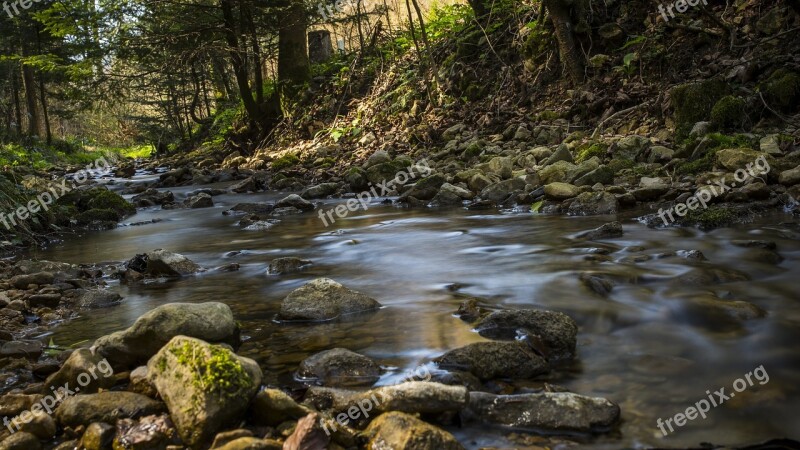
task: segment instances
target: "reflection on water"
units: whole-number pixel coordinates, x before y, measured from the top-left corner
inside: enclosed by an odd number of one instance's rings
[[[133,220],[164,219],[159,223],[88,234],[35,255],[42,258],[79,263],[127,260],[135,254],[160,247],[182,253],[207,268],[234,262],[241,264],[240,272],[208,273],[175,282],[116,287],[126,299],[120,307],[89,312],[54,331],[56,342],[82,342],[125,327],[151,308],[167,302],[223,301],[232,307],[248,340],[240,351],[258,360],[267,373],[266,383],[291,384],[292,372],[309,353],[340,346],[368,355],[401,375],[447,350],[483,339],[452,315],[464,296],[483,297],[486,305],[497,308],[539,307],[566,312],[580,324],[578,362],[551,381],[579,393],[606,397],[620,404],[624,417],[619,433],[590,440],[585,445],[594,448],[697,445],[701,442],[745,444],[782,436],[799,438],[800,360],[794,348],[800,335],[800,305],[796,293],[800,247],[797,224],[783,224],[789,216],[777,215],[746,227],[704,233],[690,229],[650,230],[628,219],[624,237],[601,242],[578,242],[569,236],[604,223],[604,219],[478,213],[460,210],[406,210],[377,204],[325,228],[315,214],[281,218],[281,224],[265,231],[243,231],[221,212],[239,202],[274,200],[281,194],[219,195],[212,209],[140,212]],[[272,320],[284,295],[319,275],[329,277],[378,299],[386,307],[375,314],[356,317],[344,322],[315,325],[278,325]],[[705,397],[705,391],[725,387],[762,364],[769,374],[770,383],[754,387],[662,440],[655,419],[670,417]],[[475,426],[453,431],[469,447],[508,445],[507,431]],[[314,261],[313,267],[301,274],[277,277],[264,274],[270,260],[279,256],[297,256]],[[603,275],[616,285],[606,299],[588,290],[578,278],[585,271]],[[757,239],[775,241],[784,260],[777,264],[761,250],[730,245],[733,239]],[[711,306],[723,301],[744,301],[766,311],[765,318],[752,318],[754,309],[724,310]],[[700,250],[708,261],[691,257],[685,250]],[[191,189],[178,188],[175,194],[184,194]]]

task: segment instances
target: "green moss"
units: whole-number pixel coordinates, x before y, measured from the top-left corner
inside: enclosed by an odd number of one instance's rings
[[[586,144],[578,148],[576,160],[575,159],[576,163],[580,163],[589,159],[596,156],[602,159],[605,157],[608,147],[606,144],[600,143],[595,143],[590,145]]]
[[[695,123],[707,120],[715,104],[728,93],[728,85],[722,81],[716,80],[708,80],[702,82],[690,83],[675,87],[670,93],[671,100],[675,115],[676,131],[676,139],[683,139],[688,135]]]
[[[712,206],[706,209],[690,210],[683,223],[696,225],[703,230],[707,230],[721,227],[728,226],[734,223],[736,216],[730,209],[724,207]]]
[[[681,175],[685,175],[696,174],[709,171],[713,169],[716,160],[715,155],[719,149],[710,149],[702,157],[692,161],[688,161],[680,164],[676,167],[676,174]]]
[[[635,161],[628,159],[618,159],[614,158],[608,163],[608,167],[616,174],[625,169],[632,169],[635,165]]]
[[[277,171],[292,167],[299,164],[300,160],[296,155],[292,153],[288,153],[274,160],[271,165],[272,170]]]
[[[463,160],[469,160],[479,156],[484,149],[485,143],[479,140],[477,140],[470,143],[464,151],[461,156]]]
[[[93,194],[86,205],[86,210],[98,209],[105,210],[114,210],[120,217],[120,218],[135,214],[136,210],[135,206],[128,202],[123,198],[117,194],[105,189],[92,189]]]
[[[329,157],[325,157],[318,161],[314,164],[318,167],[325,168],[330,168],[334,166],[336,162],[335,158]]]
[[[747,121],[747,106],[745,100],[739,97],[730,95],[724,97],[717,102],[712,109],[711,114],[711,122],[714,127],[721,130],[732,129],[741,129]]]
[[[194,377],[190,382],[205,392],[215,393],[228,397],[232,397],[244,390],[251,388],[253,382],[248,374],[232,352],[218,345],[211,345],[206,348],[192,342],[186,341],[181,346],[171,348],[170,352],[175,356],[179,364],[187,367]],[[166,370],[166,363],[162,369],[160,361],[158,366],[162,370]]]
[[[780,68],[773,73],[759,88],[764,94],[765,99],[771,107],[786,112],[790,112],[797,109],[800,102],[800,75],[785,68]]]

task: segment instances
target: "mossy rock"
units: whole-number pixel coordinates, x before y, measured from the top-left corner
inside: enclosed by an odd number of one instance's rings
[[[711,120],[712,124],[716,129],[723,130],[738,130],[743,128],[748,121],[747,108],[747,104],[745,100],[740,97],[729,95],[719,100],[712,109],[711,114]]]
[[[623,170],[633,168],[635,165],[635,161],[629,159],[615,158],[610,161],[607,165],[612,171],[616,174]]]
[[[99,209],[112,210],[116,212],[121,218],[136,214],[136,207],[117,194],[107,190],[102,189],[97,191],[87,203],[87,210]]]
[[[300,160],[298,156],[292,153],[289,153],[284,155],[277,158],[272,162],[271,167],[273,171],[278,171],[286,169],[294,166],[300,163]]]
[[[366,172],[366,176],[368,181],[374,184],[378,184],[384,181],[389,181],[395,178],[398,173],[404,170],[407,166],[406,161],[397,159],[393,161],[379,164],[368,168]]]
[[[718,149],[710,149],[700,158],[679,164],[676,168],[675,173],[679,175],[692,175],[710,171],[713,169]]]
[[[216,433],[222,428],[238,424],[244,417],[247,407],[259,388],[262,380],[262,372],[255,361],[239,356],[223,346],[209,344],[201,340],[185,336],[176,336],[149,360],[147,375],[168,407],[171,417],[183,441],[193,448],[206,448]]]
[[[701,209],[689,211],[682,223],[686,225],[696,225],[703,230],[708,230],[733,225],[737,220],[739,216],[736,212],[728,208],[720,206],[712,206],[706,209]]]
[[[765,82],[761,84],[760,89],[764,94],[764,98],[771,107],[784,112],[791,112],[797,110],[800,103],[800,74],[796,73],[784,68],[780,68],[773,73]]]
[[[695,123],[707,120],[715,104],[729,93],[729,89],[726,83],[720,80],[706,80],[706,81],[683,84],[672,89],[670,93],[676,127],[676,138],[681,139],[688,135]]]
[[[589,159],[596,156],[602,160],[606,156],[608,145],[601,143],[594,143],[590,144],[585,144],[579,147],[577,151],[576,163],[580,163]]]
[[[96,187],[88,189],[77,189],[65,194],[56,201],[53,209],[57,210],[59,206],[67,208],[66,210],[61,210],[60,213],[70,214],[70,219],[79,213],[95,209],[104,210],[111,210],[116,212],[118,219],[132,215],[136,213],[136,209],[134,205],[128,202],[118,194],[114,193],[103,187]]]

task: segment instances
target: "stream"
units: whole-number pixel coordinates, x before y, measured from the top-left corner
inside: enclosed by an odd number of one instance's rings
[[[485,308],[541,308],[564,312],[580,324],[577,361],[541,380],[514,384],[521,390],[541,388],[543,380],[585,395],[608,398],[620,405],[623,420],[618,430],[605,435],[547,437],[472,423],[448,429],[468,448],[530,445],[552,446],[562,440],[580,443],[581,448],[687,447],[706,442],[739,446],[781,437],[800,438],[800,356],[794,347],[800,338],[800,302],[797,295],[800,272],[800,223],[780,212],[743,226],[705,232],[687,228],[650,229],[635,221],[636,213],[620,216],[626,234],[620,238],[589,242],[575,239],[574,235],[615,219],[607,217],[558,217],[508,211],[469,211],[462,209],[408,209],[375,203],[325,228],[316,212],[279,218],[282,222],[267,230],[247,231],[236,225],[238,219],[221,213],[240,202],[276,201],[288,193],[273,192],[254,194],[225,194],[214,197],[214,208],[171,210],[148,208],[128,219],[128,223],[159,219],[156,223],[83,234],[27,256],[71,263],[124,262],[139,253],[158,248],[179,252],[207,269],[235,262],[242,267],[236,272],[212,271],[175,281],[130,285],[108,281],[125,299],[120,306],[90,311],[40,337],[64,345],[85,342],[128,326],[153,307],[170,302],[224,302],[232,308],[246,340],[239,353],[258,361],[265,373],[265,384],[298,387],[292,373],[306,356],[325,349],[343,347],[371,357],[389,370],[378,384],[390,384],[448,350],[484,339],[453,314],[466,297],[480,297]],[[328,277],[377,299],[385,308],[336,323],[291,325],[273,321],[284,296],[316,277]],[[655,423],[670,418],[724,386],[729,393],[735,380],[762,366],[770,381],[757,382],[723,404],[664,437]],[[307,271],[282,277],[265,274],[270,259],[290,255],[314,261]],[[578,278],[584,272],[601,274],[615,283],[607,298],[591,291]],[[781,261],[769,250],[734,245],[733,240],[775,241]],[[201,186],[172,188],[178,201]],[[751,303],[742,309],[711,306],[735,301]],[[325,210],[345,201],[323,200]],[[139,175],[134,182],[152,180],[153,175]],[[705,262],[690,250],[703,253]]]

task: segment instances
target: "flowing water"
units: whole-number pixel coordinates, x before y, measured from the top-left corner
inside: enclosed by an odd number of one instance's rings
[[[625,237],[594,242],[574,240],[575,233],[597,227],[611,219],[535,216],[526,213],[402,208],[377,204],[326,227],[315,213],[281,218],[281,223],[266,231],[244,231],[236,225],[237,219],[220,213],[240,202],[274,201],[286,194],[217,195],[214,208],[190,210],[142,210],[129,221],[161,219],[158,223],[88,233],[34,255],[39,258],[76,263],[121,262],[147,250],[162,248],[181,253],[207,268],[235,262],[242,266],[237,272],[209,272],[176,281],[135,285],[110,284],[126,298],[121,306],[84,312],[76,319],[55,329],[52,336],[59,345],[81,342],[127,327],[139,316],[162,303],[220,301],[231,305],[247,340],[239,352],[258,361],[266,374],[265,383],[283,386],[293,385],[292,372],[308,354],[340,346],[369,356],[391,370],[378,384],[390,384],[442,352],[483,339],[452,314],[466,296],[480,297],[488,308],[541,308],[563,311],[579,323],[578,360],[546,380],[578,393],[609,398],[621,406],[623,420],[618,431],[606,435],[566,437],[590,448],[695,446],[700,443],[749,444],[777,437],[800,438],[800,357],[794,346],[800,337],[800,304],[797,287],[800,270],[800,227],[789,215],[775,214],[745,226],[706,233],[691,229],[653,230],[623,216]],[[272,321],[283,298],[293,289],[323,275],[378,299],[385,308],[341,322],[312,325],[284,325]],[[770,381],[752,379],[754,385],[664,438],[656,425],[657,418],[668,419],[722,387],[730,394],[733,382],[762,365]],[[541,444],[540,438],[528,433],[469,423],[449,429],[468,447]],[[310,270],[287,276],[270,276],[264,272],[271,258],[296,256],[314,261]],[[578,279],[582,272],[602,274],[616,282],[607,299],[590,291]],[[764,250],[731,245],[736,238],[776,241],[782,262]],[[749,308],[742,315],[712,305],[738,300],[749,302],[767,312],[761,319]],[[721,282],[685,274],[714,273]],[[708,261],[694,259],[688,250],[702,251]],[[171,189],[179,198],[195,187]],[[339,201],[325,201],[325,210]]]

